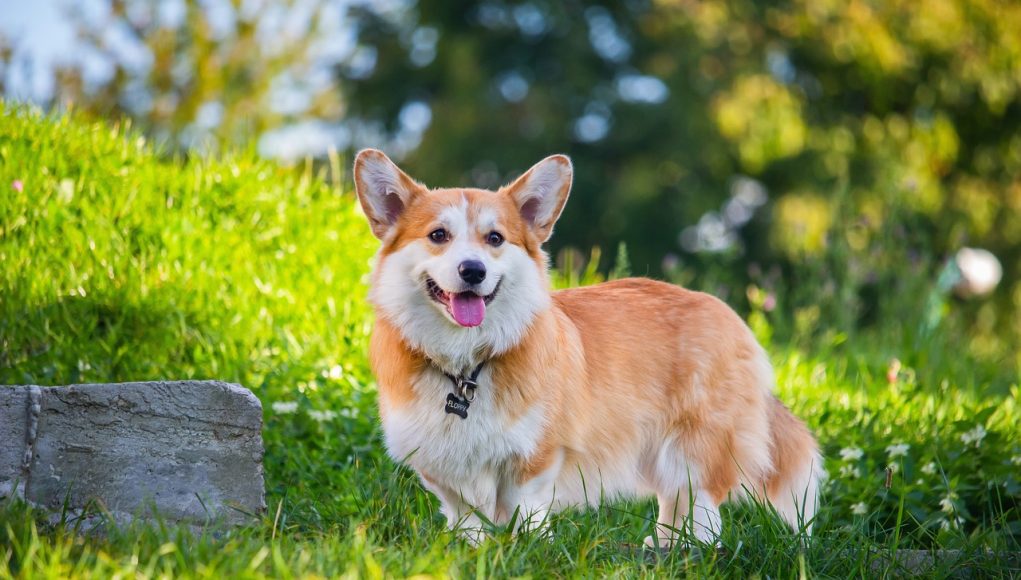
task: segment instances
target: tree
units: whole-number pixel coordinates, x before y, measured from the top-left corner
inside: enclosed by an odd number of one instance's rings
[[[127,117],[135,120],[156,139],[172,148],[213,149],[224,143],[250,144],[271,129],[306,120],[335,123],[345,112],[329,71],[344,52],[345,41],[337,29],[337,16],[330,2],[286,0],[270,2],[200,2],[196,0],[157,2],[142,0],[110,0],[107,13],[99,17],[86,13],[82,5],[67,5],[77,29],[79,50],[109,72],[97,79],[88,78],[80,62],[58,69],[57,99],[88,113],[104,117]]]
[[[414,101],[431,107],[431,124],[404,164],[429,184],[497,186],[549,152],[570,153],[576,165],[576,185],[552,247],[628,244],[634,272],[659,274],[679,256],[707,276],[721,262],[731,271],[721,278],[743,288],[746,265],[780,262],[789,273],[827,278],[851,289],[835,309],[853,324],[867,314],[875,287],[902,288],[907,269],[932,280],[943,259],[965,244],[990,248],[1005,264],[1005,280],[1018,280],[1021,261],[1021,5],[991,1],[942,0],[830,3],[801,0],[762,3],[750,0],[619,2],[533,0],[519,3],[422,0],[403,13],[384,13],[367,7],[356,14],[359,45],[376,56],[371,73],[342,77],[350,118],[398,130],[402,110]],[[1000,329],[1015,333],[1021,285],[1001,287],[998,302],[982,304]],[[826,280],[813,279],[812,299],[817,300]]]

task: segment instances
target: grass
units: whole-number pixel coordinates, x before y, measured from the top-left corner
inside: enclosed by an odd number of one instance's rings
[[[139,523],[101,535],[81,535],[12,498],[0,499],[0,577],[203,577],[386,576],[651,576],[690,574],[713,576],[863,576],[885,572],[870,567],[869,554],[877,550],[959,548],[963,559],[940,565],[931,576],[951,575],[967,562],[981,575],[1017,575],[1004,558],[983,556],[988,551],[1018,551],[1021,538],[1021,412],[1016,374],[989,371],[954,349],[953,336],[935,337],[924,351],[911,351],[899,330],[883,334],[901,339],[831,336],[822,341],[768,342],[778,371],[780,397],[811,424],[823,446],[829,476],[814,536],[806,549],[764,509],[742,505],[725,510],[724,552],[695,556],[679,551],[658,559],[631,547],[649,533],[655,512],[651,501],[624,502],[553,516],[553,540],[528,534],[513,539],[502,530],[476,550],[446,531],[435,500],[420,488],[413,474],[385,457],[376,418],[374,383],[364,358],[372,319],[363,297],[374,241],[342,182],[344,173],[336,159],[322,170],[288,171],[244,155],[214,159],[162,159],[131,130],[0,105],[0,384],[49,384],[156,379],[217,378],[247,385],[264,401],[268,511],[261,524],[240,530],[208,529],[198,535],[167,525]],[[755,331],[768,340],[770,317],[759,311],[750,313]],[[899,370],[888,368],[893,356],[906,362]]]

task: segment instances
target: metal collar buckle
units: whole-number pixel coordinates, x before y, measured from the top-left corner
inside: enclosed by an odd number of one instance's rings
[[[445,410],[448,413],[456,414],[463,419],[466,418],[468,405],[475,400],[478,388],[478,384],[477,380],[486,361],[482,361],[478,365],[468,376],[463,375],[455,376],[440,369],[443,373],[451,382],[454,388],[454,392],[447,395]]]
[[[469,402],[473,402],[475,398],[478,385],[475,379],[461,377],[458,380],[458,392],[461,398]]]

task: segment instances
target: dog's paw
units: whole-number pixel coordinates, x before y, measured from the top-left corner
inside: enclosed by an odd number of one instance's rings
[[[653,536],[646,536],[643,542],[647,548],[666,550],[671,550],[677,541],[666,538],[656,538]]]
[[[458,535],[467,543],[472,547],[476,548],[488,537],[482,528],[466,528],[462,527],[458,529]]]
[[[526,534],[544,541],[550,544],[553,543],[555,536],[551,528],[546,522],[541,525],[518,527],[514,533],[515,535]]]
[[[684,550],[696,550],[704,546],[708,546],[712,548],[720,548],[720,543],[718,539],[712,539],[704,540],[700,539],[694,540],[688,537],[676,538],[678,537],[663,537],[655,538],[652,536],[646,536],[643,542],[645,547],[652,549],[657,549],[664,552],[668,552],[676,548]]]

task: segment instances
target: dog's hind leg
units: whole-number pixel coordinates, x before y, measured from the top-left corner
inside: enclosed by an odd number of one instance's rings
[[[658,510],[655,537],[650,536],[645,539],[645,544],[650,547],[671,548],[679,541],[687,541],[693,538],[700,542],[711,544],[717,543],[721,531],[722,523],[718,504],[707,492],[700,490],[692,494],[689,487],[678,487],[673,494],[657,494]]]
[[[705,489],[700,476],[706,470],[702,466],[693,464],[680,446],[676,437],[668,437],[650,459],[645,477],[651,488],[656,491],[659,512],[654,536],[645,538],[646,545],[669,548],[679,541],[688,543],[692,540],[708,543],[716,543],[721,530],[721,521],[718,501]]]
[[[820,481],[824,472],[817,445],[804,423],[794,416],[784,405],[774,398],[771,407],[771,433],[773,441],[772,450],[774,470],[765,483],[767,497],[783,519],[796,531],[804,529],[810,535],[817,506]]]

